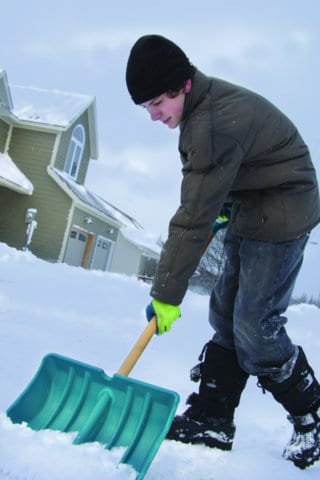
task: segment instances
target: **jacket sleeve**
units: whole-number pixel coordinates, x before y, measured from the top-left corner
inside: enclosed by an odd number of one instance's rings
[[[180,305],[188,287],[188,282],[195,270],[200,260],[202,251],[208,237],[213,222],[219,214],[235,179],[243,157],[242,148],[234,139],[224,135],[216,135],[213,139],[211,132],[208,132],[208,122],[203,123],[198,119],[196,128],[191,128],[192,147],[188,148],[185,154],[181,190],[181,205],[170,221],[168,238],[163,248],[151,291],[151,296],[163,302],[175,305]]]

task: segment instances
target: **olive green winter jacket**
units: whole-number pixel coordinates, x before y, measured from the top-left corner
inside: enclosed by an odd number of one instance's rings
[[[280,242],[294,239],[310,231],[320,220],[319,194],[315,172],[308,149],[296,128],[288,118],[263,97],[249,90],[216,78],[210,78],[196,70],[190,94],[186,95],[183,116],[180,126],[179,149],[183,166],[182,171],[181,204],[170,222],[168,238],[163,248],[151,291],[151,296],[161,301],[176,305],[180,305],[188,286],[188,282],[198,264],[211,227],[225,201],[233,201],[232,215],[229,227],[234,235],[269,242]]]

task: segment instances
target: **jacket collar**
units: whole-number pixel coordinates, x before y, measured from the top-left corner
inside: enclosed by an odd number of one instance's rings
[[[186,94],[184,108],[181,123],[185,122],[188,118],[192,112],[203,100],[207,94],[210,88],[212,83],[212,79],[208,77],[198,70],[196,70],[192,80],[192,87],[190,93]]]

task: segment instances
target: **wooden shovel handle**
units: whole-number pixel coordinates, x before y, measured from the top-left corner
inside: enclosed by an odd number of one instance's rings
[[[130,352],[120,367],[117,372],[119,375],[128,376],[142,354],[152,337],[157,331],[157,323],[156,318],[154,315],[151,320],[146,327],[138,339]],[[214,235],[210,233],[208,240],[203,249],[202,254],[204,254],[210,243]]]
[[[156,318],[154,315],[151,320],[146,327],[138,339],[130,352],[118,370],[117,373],[124,376],[128,376],[133,368],[145,349],[151,339],[157,330],[157,323]]]

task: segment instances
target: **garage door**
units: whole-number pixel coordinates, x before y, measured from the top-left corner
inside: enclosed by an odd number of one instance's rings
[[[93,257],[92,264],[92,269],[96,269],[105,271],[109,270],[111,261],[114,243],[108,239],[102,236],[98,236]]]
[[[85,232],[72,228],[70,234],[67,246],[65,257],[65,263],[75,266],[81,266],[82,264],[87,242],[89,236]]]

